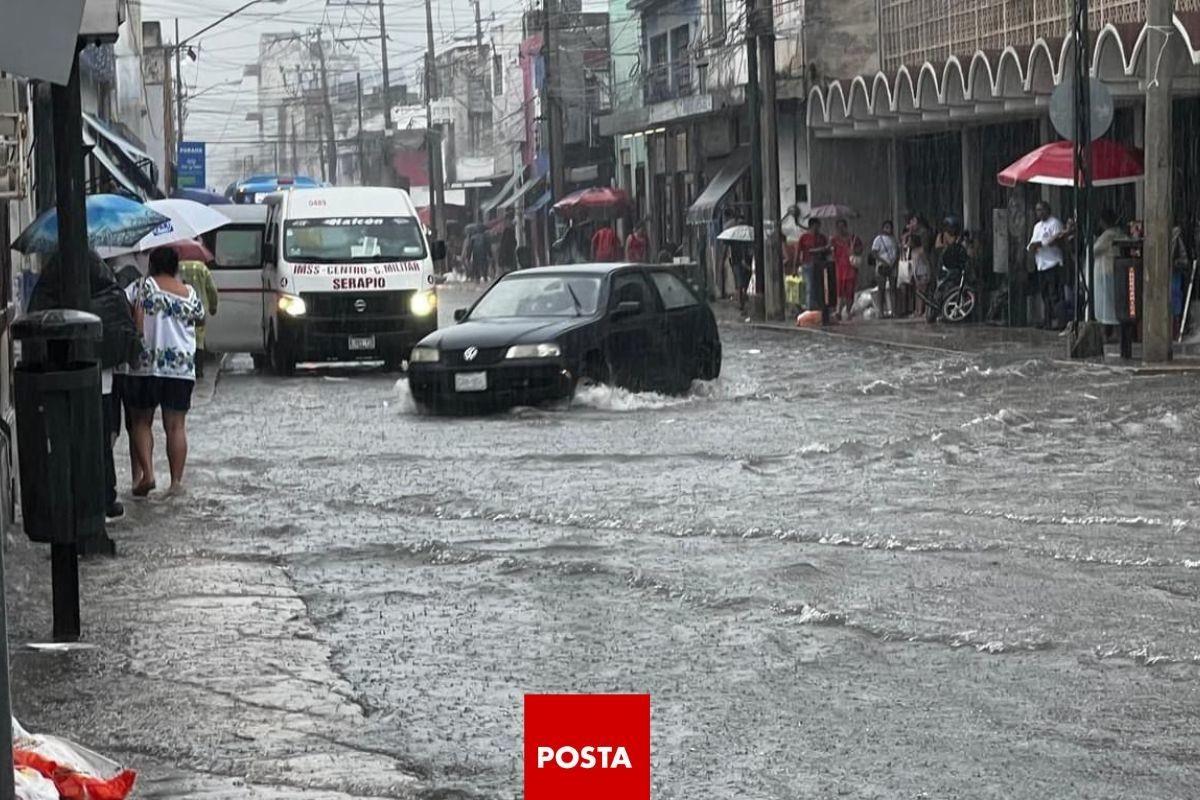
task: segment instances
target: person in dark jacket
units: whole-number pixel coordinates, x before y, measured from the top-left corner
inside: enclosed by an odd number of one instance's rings
[[[92,250],[87,255],[87,268],[90,284],[90,312],[101,318],[103,337],[98,355],[101,367],[105,439],[104,448],[106,491],[106,515],[109,520],[124,516],[123,506],[117,498],[115,466],[113,458],[113,446],[120,430],[119,408],[113,390],[115,368],[127,363],[140,353],[140,340],[126,296],[112,268]],[[61,308],[59,272],[61,268],[59,256],[55,253],[46,262],[28,303],[29,312]]]
[[[517,254],[517,241],[515,224],[510,214],[505,221],[498,247],[498,263],[501,274],[506,274],[518,268]]]

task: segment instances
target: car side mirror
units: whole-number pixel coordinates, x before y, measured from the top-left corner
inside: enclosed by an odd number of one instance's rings
[[[446,259],[447,253],[447,246],[445,240],[436,240],[431,245],[431,257],[433,261],[442,261]]]
[[[453,315],[455,322],[462,322],[467,316],[469,309],[463,308],[459,308],[454,310]]]
[[[641,313],[642,309],[642,303],[638,301],[620,301],[611,316],[615,319],[619,319],[637,315]]]

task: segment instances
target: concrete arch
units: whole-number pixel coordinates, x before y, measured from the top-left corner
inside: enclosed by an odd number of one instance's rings
[[[913,113],[916,108],[916,102],[915,85],[910,72],[906,66],[901,66],[897,73],[892,94],[893,102],[892,111],[904,113]]]
[[[1039,94],[1051,94],[1059,81],[1059,62],[1049,45],[1044,39],[1039,39],[1034,44],[1031,50],[1025,76],[1024,87],[1026,92],[1031,92]]]
[[[809,126],[824,126],[828,124],[828,118],[825,95],[820,87],[814,86],[808,92],[806,121]]]
[[[947,61],[943,70],[941,81],[940,101],[944,104],[959,105],[965,102],[967,95],[967,79],[960,60],[955,56],[951,56]]]
[[[995,71],[988,55],[981,51],[976,51],[971,60],[967,73],[966,96],[976,102],[986,102],[995,98]]]
[[[835,81],[829,86],[826,101],[826,111],[827,119],[830,124],[844,123],[848,116],[845,90],[840,81]]]
[[[877,114],[890,111],[893,107],[893,96],[892,87],[887,74],[881,71],[874,76],[872,87],[871,108]]]
[[[932,110],[939,107],[940,97],[939,77],[936,69],[930,62],[925,62],[920,69],[916,85],[915,97],[917,108],[924,110]]]
[[[866,80],[863,76],[856,76],[851,83],[848,101],[848,116],[853,119],[860,120],[865,120],[871,117],[873,109],[871,102],[871,93]]]
[[[996,71],[993,93],[996,97],[1016,98],[1024,96],[1024,72],[1021,60],[1015,49],[1010,46],[1001,53]]]
[[[1093,54],[1092,74],[1100,80],[1121,80],[1128,76],[1131,64],[1125,50],[1125,46],[1119,32],[1112,24],[1108,24],[1100,32],[1097,38]]]

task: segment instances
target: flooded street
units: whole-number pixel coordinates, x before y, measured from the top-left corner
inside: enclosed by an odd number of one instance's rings
[[[1196,455],[1200,382],[1196,377],[1143,377],[1019,357],[902,351],[827,336],[768,332],[726,323],[724,376],[683,399],[591,389],[568,410],[523,409],[479,419],[421,417],[395,374],[337,369],[282,379],[254,374],[246,357],[233,360],[212,401],[192,414],[191,498],[135,505],[117,537],[124,557],[84,567],[84,627],[98,651],[55,656],[14,653],[15,687],[38,687],[36,702],[16,690],[16,711],[141,767],[144,796],[519,798],[524,692],[646,691],[653,695],[654,798],[1191,797],[1200,778],[1200,467]],[[41,620],[23,618],[14,635],[44,632]]]

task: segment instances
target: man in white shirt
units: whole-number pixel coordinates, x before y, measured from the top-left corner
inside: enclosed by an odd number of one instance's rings
[[[877,288],[876,305],[881,318],[892,317],[895,313],[897,268],[899,257],[899,246],[894,234],[894,223],[890,220],[884,220],[881,231],[875,238],[871,247],[871,254],[875,263],[877,280]]]
[[[1043,305],[1045,321],[1043,327],[1047,329],[1057,329],[1056,316],[1063,301],[1064,275],[1065,271],[1061,241],[1069,236],[1061,221],[1053,216],[1048,203],[1041,201],[1034,207],[1037,221],[1027,250],[1034,255],[1037,268],[1037,280]]]

